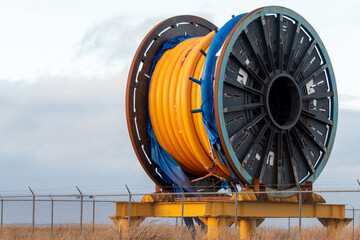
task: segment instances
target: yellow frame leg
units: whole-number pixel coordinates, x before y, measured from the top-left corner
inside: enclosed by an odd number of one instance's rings
[[[250,223],[249,219],[240,219],[238,224],[240,229],[239,239],[250,239]]]
[[[129,237],[129,230],[128,226],[129,222],[128,218],[121,218],[111,217],[111,219],[115,224],[118,228],[119,233],[124,237]],[[138,217],[136,218],[131,218],[130,223],[130,234],[139,224],[145,220],[145,217]]]
[[[239,220],[238,221],[237,223],[240,229],[240,234],[238,235],[238,239],[242,240],[246,240],[251,238],[255,233],[257,226],[258,226],[265,220],[263,219],[247,218],[243,218]]]
[[[327,229],[327,236],[329,236],[336,231],[340,231],[344,229],[352,220],[351,218],[318,218],[318,219]]]
[[[200,219],[207,227],[208,231],[206,237],[209,240],[213,240],[224,239],[224,234],[228,233],[227,232],[227,230],[234,222],[234,218],[224,217],[218,216],[220,217],[200,217]]]

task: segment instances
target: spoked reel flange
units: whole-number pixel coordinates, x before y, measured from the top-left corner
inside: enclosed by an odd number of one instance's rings
[[[250,185],[255,178],[259,179],[260,184],[277,189],[283,189],[295,186],[306,181],[315,181],[325,166],[332,148],[335,136],[337,121],[337,93],[334,72],[327,52],[319,36],[308,22],[295,12],[282,7],[265,7],[256,10],[240,20],[226,39],[221,54],[218,59],[215,77],[215,116],[222,145],[230,164],[238,176],[244,178]]]

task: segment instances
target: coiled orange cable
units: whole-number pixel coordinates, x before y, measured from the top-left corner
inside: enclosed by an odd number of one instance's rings
[[[200,79],[205,59],[202,51],[206,53],[212,40],[216,32],[212,32],[203,37],[196,37],[188,39],[182,42],[175,47],[165,52],[157,63],[154,70],[150,84],[149,91],[149,113],[154,132],[159,143],[182,168],[187,172],[198,176],[213,175],[227,179],[231,179],[231,173],[227,166],[220,161],[217,153],[212,153],[208,137],[202,121],[201,113],[192,113],[192,110],[201,108],[201,89],[199,84],[190,80],[190,78]]]

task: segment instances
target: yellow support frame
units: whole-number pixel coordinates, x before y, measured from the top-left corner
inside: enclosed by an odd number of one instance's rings
[[[147,202],[131,202],[130,230],[139,223],[139,219],[143,220],[147,217],[164,217],[169,218],[178,217],[199,217],[208,227],[207,239],[219,239],[224,230],[230,226],[235,222],[235,200],[211,200],[196,198],[195,201],[190,198],[186,198],[184,202],[184,210],[182,214],[182,203],[181,199],[173,199],[173,201]],[[239,239],[249,239],[254,232],[257,226],[266,218],[295,218],[299,217],[299,203],[279,202],[238,201],[237,212],[237,224],[240,228]],[[345,218],[345,205],[341,204],[301,203],[301,218],[318,218],[321,223],[330,230],[342,229],[352,220]],[[110,217],[123,233],[127,235],[128,226],[129,220],[129,202],[116,202],[116,216]]]

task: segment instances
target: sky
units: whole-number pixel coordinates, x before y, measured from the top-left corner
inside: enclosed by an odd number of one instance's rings
[[[28,185],[36,192],[44,194],[77,193],[75,185],[87,193],[123,193],[126,183],[133,192],[153,192],[155,187],[138,162],[131,145],[127,130],[125,112],[125,93],[127,76],[132,59],[142,39],[158,22],[176,15],[195,15],[205,18],[220,27],[234,15],[250,11],[261,6],[278,5],[287,7],[297,12],[310,22],[322,39],[329,53],[335,72],[339,96],[339,113],[338,132],[332,154],[326,167],[313,186],[318,189],[360,189],[355,179],[360,178],[359,146],[360,130],[360,78],[357,73],[360,53],[360,4],[359,0],[329,1],[253,1],[180,1],[174,6],[167,1],[130,1],[56,0],[52,1],[40,0],[0,1],[0,195],[13,194],[28,194]]]

